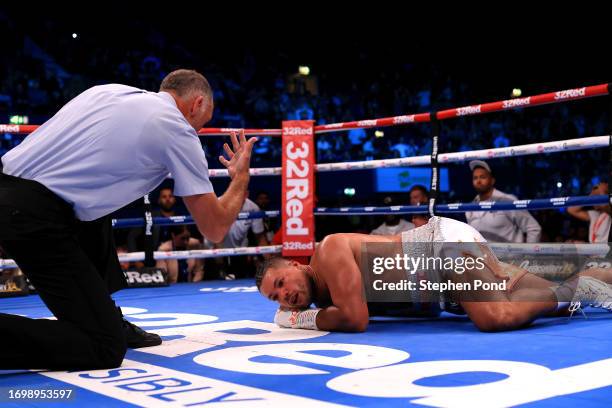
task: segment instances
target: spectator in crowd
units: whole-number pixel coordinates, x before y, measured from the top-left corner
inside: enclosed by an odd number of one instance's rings
[[[493,143],[493,148],[501,148],[510,146],[510,141],[506,136],[501,123],[495,123],[490,126],[494,138]]]
[[[591,207],[568,207],[568,213],[577,219],[582,221],[589,222],[588,238],[590,243],[607,243],[608,241],[612,218],[611,217],[611,208],[609,204],[604,204]],[[609,195],[609,187],[607,182],[601,182],[593,186],[590,195]]]
[[[539,224],[527,210],[521,211],[484,211],[466,212],[467,222],[482,234],[484,238],[491,242],[509,242],[518,243],[527,242],[531,243],[540,242],[541,228]],[[518,199],[514,196],[495,189],[495,179],[489,166],[485,161],[475,160],[469,163],[472,174],[472,184],[478,194],[472,202],[476,203],[488,201],[514,201]]]
[[[22,272],[19,268],[9,268],[5,269],[0,269],[0,297],[8,293],[9,295],[15,292],[20,292],[24,291],[27,287],[25,279]],[[0,260],[7,257],[7,256],[3,251],[2,247],[0,247]]]
[[[356,79],[347,80],[343,70],[335,71],[333,62],[325,66],[323,59],[316,75],[291,79],[286,63],[263,67],[256,56],[246,55],[237,68],[231,60],[192,52],[189,45],[168,36],[163,27],[134,31],[128,42],[117,33],[134,25],[133,19],[119,16],[113,23],[118,29],[108,37],[116,46],[111,50],[100,46],[95,37],[81,36],[76,40],[64,35],[66,28],[49,16],[36,17],[40,24],[0,9],[0,38],[15,46],[6,48],[0,71],[0,116],[4,124],[12,114],[30,116],[30,124],[42,123],[60,106],[90,86],[105,83],[124,83],[155,92],[161,77],[178,65],[196,66],[209,73],[214,90],[215,112],[211,127],[247,127],[278,128],[281,119],[314,119],[320,124],[367,119],[462,106],[496,95],[502,100],[514,79],[484,85],[479,77],[472,78],[453,76],[456,70],[442,63],[407,64],[393,60],[381,66],[375,55],[363,51],[348,53],[359,57],[359,66],[378,66],[375,71],[367,72],[369,86],[363,87]],[[453,152],[606,134],[609,121],[607,109],[598,109],[594,100],[581,105],[553,104],[539,115],[529,109],[513,111],[512,115],[483,116],[476,120],[443,121],[439,148],[440,152]],[[496,167],[497,176],[511,170],[520,176],[520,186],[508,191],[518,196],[539,198],[579,194],[579,189],[600,172],[607,159],[602,149],[571,151],[572,164],[558,156],[526,156],[520,159],[520,165],[509,159]],[[430,154],[432,147],[428,126],[386,127],[384,133],[355,128],[345,133],[317,135],[317,163],[382,159]],[[262,137],[254,147],[252,160],[260,167],[278,167],[282,154],[278,137]],[[25,135],[0,133],[0,155],[16,146]],[[555,231],[547,230],[546,239],[571,238],[570,229],[555,223]],[[222,143],[207,137],[207,153],[211,159],[222,150]],[[525,177],[521,172],[532,167],[546,172],[548,180]],[[130,237],[129,251],[142,250],[141,238]],[[541,83],[541,90],[556,86],[562,75]],[[458,196],[465,197],[468,191],[451,187]],[[169,239],[167,235],[155,238],[156,245]],[[316,87],[305,86],[305,80],[318,82]],[[211,168],[221,165],[210,159]],[[542,212],[533,213],[540,221]],[[329,223],[342,222],[337,217]],[[164,231],[154,228],[154,234]],[[556,187],[559,181],[564,188]]]
[[[157,260],[156,267],[165,269],[168,274],[168,283],[185,282],[197,282],[202,280],[204,276],[204,264],[203,259],[195,258],[187,259],[173,259]],[[170,227],[171,239],[162,243],[157,250],[165,252],[175,251],[196,250],[202,248],[201,242],[191,236],[189,229],[186,225],[177,225]]]
[[[409,195],[410,205],[422,205],[427,206],[429,198],[429,194],[427,189],[422,185],[417,184],[411,187],[409,191]],[[428,223],[429,217],[427,214],[415,214],[411,216],[411,221],[417,228]]]
[[[348,131],[348,137],[351,145],[354,146],[361,146],[364,140],[367,136],[367,134],[365,130],[361,128],[356,128],[358,129],[352,129]]]
[[[268,193],[264,191],[261,191],[256,194],[254,202],[259,207],[260,211],[268,211],[270,204],[270,197]],[[274,234],[274,229],[271,224],[272,219],[266,217],[262,219],[264,230],[264,234],[268,242],[272,242]]]
[[[416,226],[412,223],[407,221],[400,216],[396,214],[389,214],[384,216],[384,221],[381,225],[370,232],[371,235],[396,235],[412,229]],[[383,206],[390,206],[394,205],[394,199],[390,196],[386,196],[383,200]]]
[[[257,246],[265,246],[270,244],[266,236],[263,220],[259,218],[256,219],[236,220],[230,228],[223,241],[216,245],[205,239],[204,245],[208,248],[232,248],[245,247],[249,245],[249,231],[253,234],[254,240]],[[245,256],[236,256],[223,258],[219,257],[213,259],[219,271],[220,278],[230,280],[247,277],[252,269],[254,274],[253,262],[253,258]],[[244,202],[240,212],[253,212],[260,211],[260,207],[248,198],[249,191],[245,192]]]
[[[130,271],[128,270],[138,269],[139,265],[135,265],[137,264],[133,262],[120,262],[121,269],[125,272]],[[117,253],[118,257],[122,257],[121,256],[129,253],[127,246],[123,245],[117,245],[116,248]],[[142,266],[142,262],[141,265],[139,266]]]
[[[413,143],[415,142],[412,140],[409,142],[406,141],[405,137],[401,136],[398,142],[391,147],[391,150],[395,152],[397,157],[410,157],[415,155],[417,150]]]
[[[162,187],[159,191],[158,203],[159,209],[152,211],[152,217],[165,217],[167,218],[175,216],[176,197],[174,196],[172,187]],[[144,231],[143,227],[131,228],[127,238],[127,245],[129,252],[135,252],[143,249],[143,245]],[[160,243],[170,240],[169,228],[162,226],[154,225],[152,230],[153,244],[154,247],[158,247]]]
[[[159,216],[164,217],[170,217],[175,216],[175,212],[176,198],[171,187],[162,187],[159,192],[158,202],[159,208]]]
[[[256,194],[254,202],[260,209],[260,210],[264,211],[269,209],[270,201],[271,203],[270,197],[268,193],[264,191],[261,191]]]

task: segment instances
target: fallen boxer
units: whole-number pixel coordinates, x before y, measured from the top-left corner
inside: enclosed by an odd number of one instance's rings
[[[331,331],[360,332],[366,330],[373,305],[364,297],[363,278],[361,268],[363,244],[382,243],[399,246],[406,253],[421,243],[434,242],[455,242],[472,243],[479,250],[478,254],[471,253],[463,254],[476,258],[480,254],[484,267],[479,276],[468,273],[449,273],[450,282],[460,283],[477,277],[491,283],[504,283],[505,290],[480,291],[477,296],[458,301],[460,307],[481,331],[498,331],[515,329],[526,326],[540,316],[560,310],[566,310],[571,303],[575,306],[580,302],[612,311],[612,290],[607,283],[612,283],[612,273],[607,269],[596,269],[583,271],[560,284],[544,279],[516,266],[500,262],[488,247],[485,240],[475,229],[464,223],[443,217],[432,217],[426,225],[394,236],[377,236],[345,233],[328,235],[317,247],[308,266],[279,257],[268,260],[256,274],[256,282],[261,294],[280,305],[274,320],[281,327],[313,329]],[[456,307],[451,312],[458,313]]]

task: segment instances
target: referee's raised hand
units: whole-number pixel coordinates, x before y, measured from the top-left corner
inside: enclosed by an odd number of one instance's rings
[[[249,176],[250,162],[252,149],[254,144],[257,140],[257,138],[253,137],[247,140],[243,129],[238,132],[234,132],[230,133],[232,148],[226,143],[223,144],[224,151],[229,160],[222,155],[218,157],[220,161],[228,170],[230,178],[233,179],[237,175]]]

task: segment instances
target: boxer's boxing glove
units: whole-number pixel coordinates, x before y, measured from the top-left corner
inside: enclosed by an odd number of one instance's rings
[[[316,316],[321,309],[316,308],[312,309],[298,310],[283,310],[279,308],[276,312],[274,319],[274,321],[279,327],[305,329],[318,330],[316,323]]]

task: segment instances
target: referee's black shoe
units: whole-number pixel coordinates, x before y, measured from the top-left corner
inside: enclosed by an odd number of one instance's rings
[[[162,340],[160,336],[156,334],[147,332],[130,322],[125,319],[122,314],[120,308],[118,308],[122,318],[124,331],[126,336],[127,343],[127,347],[133,349],[155,346],[162,344]]]
[[[160,336],[154,333],[149,333],[123,318],[123,325],[126,336],[127,343],[127,347],[133,349],[155,346],[162,344],[162,340]]]

